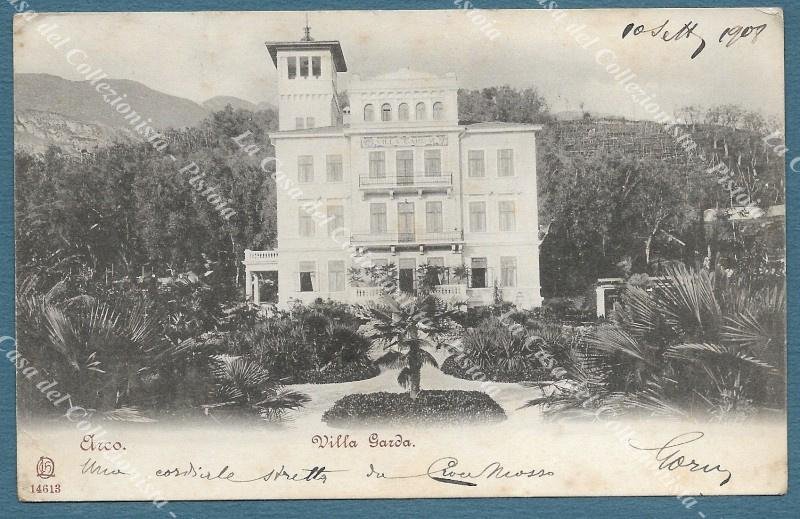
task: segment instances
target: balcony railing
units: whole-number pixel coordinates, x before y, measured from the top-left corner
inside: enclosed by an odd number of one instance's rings
[[[463,242],[463,234],[460,230],[451,232],[429,233],[404,233],[406,232],[391,233],[352,234],[350,240],[352,245],[384,245],[407,244],[447,244]]]
[[[351,287],[349,290],[349,298],[351,303],[361,303],[374,302],[380,300],[386,293],[382,287]],[[449,284],[447,285],[438,285],[434,287],[431,293],[436,296],[444,300],[449,301],[456,299],[467,299],[467,287],[463,284]]]
[[[276,263],[278,260],[278,251],[272,250],[256,251],[258,250],[245,250],[245,263]]]
[[[381,177],[363,176],[359,176],[359,187],[363,189],[386,188],[386,189],[407,188],[444,188],[451,187],[452,183],[452,174],[444,174],[434,175],[417,173],[413,175],[385,176]]]

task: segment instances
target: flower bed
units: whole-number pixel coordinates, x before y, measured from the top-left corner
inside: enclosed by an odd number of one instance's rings
[[[472,364],[462,365],[457,359],[455,355],[449,357],[441,364],[440,368],[443,373],[459,378],[469,380],[484,380],[496,382],[519,382],[549,380],[552,379],[552,375],[551,370],[541,366],[534,366],[523,368],[517,371],[511,372],[507,372],[497,368],[480,371],[467,372],[472,366]]]
[[[483,422],[497,422],[507,419],[501,406],[488,395],[477,391],[437,390],[422,391],[416,400],[412,400],[408,393],[395,393],[383,392],[348,395],[339,400],[323,414],[322,420],[332,426],[343,426],[386,424],[451,424]]]
[[[380,374],[380,368],[372,364],[365,365],[355,364],[348,364],[350,365],[338,366],[321,370],[305,370],[298,373],[287,382],[293,384],[320,384],[350,382],[363,380],[375,377]]]

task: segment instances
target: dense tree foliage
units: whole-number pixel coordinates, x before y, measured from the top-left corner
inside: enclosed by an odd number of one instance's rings
[[[506,86],[485,88],[480,90],[471,90],[459,89],[458,94],[458,107],[460,120],[466,123],[496,121],[527,123],[545,123],[550,120],[549,107],[544,97],[534,88],[519,90]]]
[[[17,257],[19,270],[36,272],[56,281],[82,271],[91,278],[102,278],[113,266],[115,278],[138,275],[143,268],[161,277],[191,270],[223,285],[235,287],[244,248],[262,249],[274,246],[276,233],[274,180],[258,166],[260,159],[274,153],[265,134],[278,125],[275,111],[251,112],[228,108],[208,118],[199,130],[187,130],[172,136],[169,148],[160,153],[145,145],[119,144],[92,159],[77,160],[52,148],[43,156],[16,154]],[[206,184],[217,186],[217,190],[236,214],[227,220],[188,183],[190,175],[180,172],[181,168],[193,162],[205,173]],[[251,142],[260,144],[264,151],[257,157],[247,156],[231,138],[252,131]],[[189,137],[199,132],[207,137],[201,145],[188,145]]]

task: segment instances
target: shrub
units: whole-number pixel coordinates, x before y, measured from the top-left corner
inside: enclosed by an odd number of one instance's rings
[[[470,362],[469,357],[465,357],[460,361],[458,355],[452,355],[445,360],[441,365],[441,371],[446,374],[459,378],[469,380],[489,380],[495,382],[515,382],[552,380],[551,370],[539,365],[529,365],[519,370],[512,372],[508,372],[501,369],[493,368],[488,368],[486,371],[482,370],[471,370],[474,365]]]
[[[360,364],[354,363],[338,367],[319,370],[307,370],[296,373],[293,379],[293,383],[303,383],[320,384],[350,382],[372,378],[380,374],[380,368],[372,364]]]
[[[323,414],[322,421],[331,426],[344,426],[386,424],[451,424],[485,422],[497,422],[507,419],[501,406],[488,395],[479,391],[431,390],[422,390],[417,399],[411,399],[409,393],[392,393],[384,392],[348,395],[339,400]]]
[[[503,320],[493,317],[485,318],[474,327],[467,330],[463,337],[463,356],[449,358],[442,367],[443,372],[459,378],[475,379],[477,371],[481,373],[481,378],[499,382],[515,382],[549,380],[556,380],[563,376],[563,367],[573,361],[582,342],[585,332],[558,324],[529,319],[524,311],[508,314]]]
[[[786,293],[783,281],[729,276],[724,271],[692,270],[678,263],[666,268],[664,279],[653,284],[651,290],[630,286],[615,307],[611,322],[597,327],[587,336],[588,347],[562,384],[545,389],[546,396],[534,399],[528,404],[541,406],[549,414],[591,414],[600,412],[612,415],[639,413],[682,417],[703,415],[716,420],[743,420],[763,409],[781,410],[785,404],[785,329]]]
[[[277,377],[288,383],[321,382],[340,382],[364,379],[377,374],[377,370],[369,369],[372,364],[368,356],[371,342],[358,332],[360,320],[351,313],[347,305],[333,302],[320,302],[307,306],[297,305],[289,312],[279,312],[267,319],[251,325],[241,327],[227,336],[228,352],[232,354],[250,356],[261,366]]]

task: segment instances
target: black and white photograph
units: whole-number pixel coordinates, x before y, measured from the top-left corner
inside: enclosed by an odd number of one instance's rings
[[[340,11],[20,13],[14,18],[14,195],[16,259],[16,337],[3,337],[2,355],[17,370],[18,494],[22,501],[148,500],[160,509],[169,500],[661,495],[782,494],[787,487],[786,163],[800,171],[800,161],[785,144],[783,13],[780,9],[560,9],[556,2],[532,2],[530,9],[494,10],[458,1],[437,11]],[[702,510],[699,496],[675,505]]]

